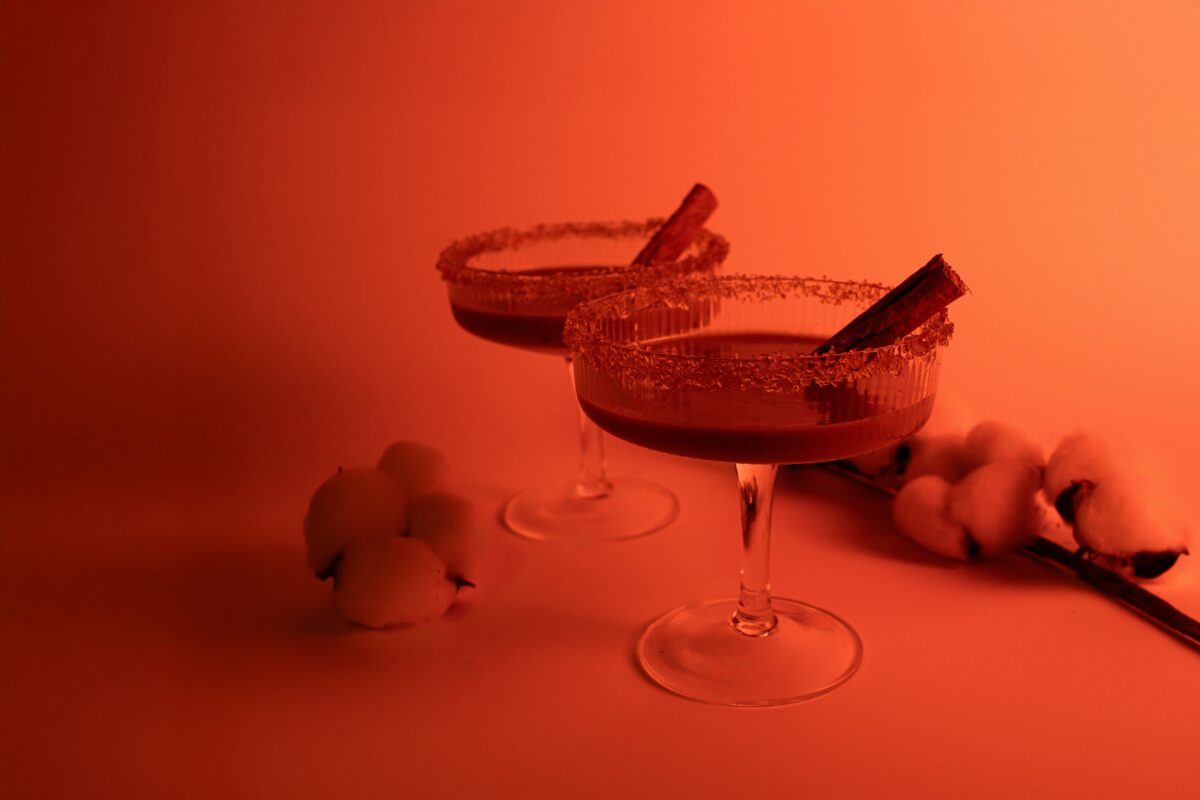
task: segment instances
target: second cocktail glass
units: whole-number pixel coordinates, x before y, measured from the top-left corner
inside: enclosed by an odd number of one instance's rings
[[[638,644],[638,657],[647,674],[666,688],[693,699],[728,705],[775,705],[800,701],[829,691],[849,678],[861,662],[861,642],[852,628],[835,615],[802,602],[772,597],[768,576],[772,495],[778,465],[843,459],[877,450],[914,434],[928,418],[936,394],[940,352],[953,331],[944,310],[894,345],[815,356],[813,349],[886,292],[885,287],[869,284],[787,277],[713,276],[617,294],[580,305],[567,320],[566,338],[576,359],[576,385],[582,409],[605,430],[631,442],[670,453],[735,463],[739,488],[743,553],[739,596],[677,607],[651,624]]]
[[[703,229],[678,260],[651,266],[628,266],[664,220],[651,218],[643,222],[602,222],[547,224],[525,229],[501,229],[456,241],[442,252],[437,266],[447,284],[452,311],[461,328],[484,339],[565,358],[570,374],[574,364],[561,336],[568,312],[583,300],[696,274],[712,273],[725,258],[729,245],[719,236]],[[577,479],[527,490],[513,497],[504,508],[504,522],[514,533],[540,540],[598,541],[626,539],[648,534],[665,526],[677,516],[678,505],[673,493],[657,484],[636,478],[610,478],[606,471],[601,433],[581,411],[580,418],[581,467]]]

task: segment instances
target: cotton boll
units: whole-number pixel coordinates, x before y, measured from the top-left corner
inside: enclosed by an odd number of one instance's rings
[[[898,493],[893,504],[893,520],[901,533],[923,547],[940,555],[963,561],[975,554],[978,546],[971,539],[964,527],[948,515],[947,508],[951,484],[939,475],[924,475],[908,482]]]
[[[907,443],[909,454],[903,474],[905,481],[911,481],[926,475],[936,475],[952,483],[957,481],[968,472],[965,450],[965,438],[959,434],[934,434],[915,437]]]
[[[320,486],[312,496],[304,522],[308,566],[322,579],[328,577],[331,566],[349,543],[368,538],[401,536],[407,525],[407,504],[405,492],[398,482],[386,473],[376,468],[343,469]]]
[[[963,526],[985,555],[996,555],[1010,550],[1035,536],[1039,529],[1040,517],[1037,496],[1041,483],[1041,473],[1039,467],[1024,461],[997,461],[978,467],[951,488],[948,500],[949,517]]]
[[[445,483],[448,469],[446,460],[440,451],[430,446],[414,442],[398,441],[388,446],[383,453],[378,466],[399,482],[410,496],[431,491]]]
[[[1187,553],[1191,526],[1186,515],[1169,500],[1169,495],[1151,481],[1152,470],[1127,457],[1117,458],[1111,445],[1095,436],[1078,432],[1063,439],[1052,455],[1047,466],[1042,490],[1064,520],[1073,524],[1072,534],[1085,553],[1108,568],[1145,578],[1158,576],[1173,566],[1180,555]]]
[[[384,537],[353,542],[346,549],[337,566],[333,598],[335,606],[347,620],[372,628],[426,622],[442,616],[453,603],[458,588],[446,575],[445,564],[425,542],[414,538]]]
[[[1141,482],[1127,476],[1119,477],[1110,475],[1094,483],[1079,484],[1072,498],[1075,521],[1074,536],[1081,546],[1095,553],[1129,560],[1134,573],[1142,577],[1154,577],[1171,567],[1179,556],[1188,552],[1188,532],[1186,522],[1178,513]]]
[[[1045,457],[1042,448],[1031,440],[1019,429],[1009,424],[997,421],[984,421],[971,428],[966,437],[965,454],[968,469],[972,470],[985,464],[1000,461],[1021,461],[1040,467],[1045,464]]]
[[[457,582],[475,585],[484,545],[484,534],[474,504],[463,496],[446,492],[434,492],[412,497],[409,502],[409,535],[428,544],[445,562],[448,576]]]
[[[1043,482],[1043,491],[1048,502],[1056,506],[1067,521],[1071,521],[1071,505],[1063,502],[1060,498],[1071,486],[1087,482],[1095,483],[1120,472],[1119,463],[1113,454],[1111,446],[1102,439],[1087,433],[1075,433],[1063,438],[1051,454],[1046,466]]]

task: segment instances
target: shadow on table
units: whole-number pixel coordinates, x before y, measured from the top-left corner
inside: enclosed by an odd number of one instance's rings
[[[306,569],[300,547],[254,545],[200,551],[192,541],[186,551],[180,544],[167,551],[127,553],[101,564],[81,559],[55,565],[54,585],[49,585],[41,564],[26,573],[26,587],[11,587],[28,598],[8,613],[21,618],[25,630],[66,633],[65,639],[99,641],[105,649],[126,649],[131,656],[227,667],[261,658],[271,662],[290,657],[350,667],[378,655],[394,658],[452,649],[452,641],[470,638],[472,648],[485,648],[492,658],[526,659],[531,653],[548,651],[617,652],[633,624],[598,601],[577,609],[547,596],[544,603],[496,584],[474,597],[466,596],[441,621],[377,632],[349,625],[338,616],[330,601],[332,584],[318,582]],[[31,587],[39,585],[36,601]]]

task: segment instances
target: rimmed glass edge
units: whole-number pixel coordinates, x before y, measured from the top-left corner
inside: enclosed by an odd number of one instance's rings
[[[436,266],[443,279],[451,284],[489,290],[548,296],[555,295],[587,294],[598,285],[607,293],[679,279],[688,275],[715,269],[728,255],[729,243],[720,235],[706,229],[698,233],[691,254],[664,264],[634,267],[616,266],[611,269],[574,273],[567,271],[546,275],[530,275],[507,270],[490,270],[471,266],[471,260],[483,254],[514,250],[539,241],[556,241],[570,238],[615,240],[639,237],[648,238],[663,224],[663,218],[652,218],[642,221],[614,221],[547,223],[524,228],[502,228],[462,238],[450,244],[440,253]]]
[[[817,355],[770,354],[738,357],[651,352],[636,342],[617,343],[600,333],[601,319],[628,319],[636,312],[657,308],[688,310],[700,299],[770,300],[798,293],[831,304],[854,302],[865,306],[882,296],[890,287],[875,283],[824,278],[746,275],[710,275],[678,279],[658,285],[632,289],[582,303],[568,315],[563,338],[575,357],[628,381],[648,382],[662,389],[720,390],[756,388],[771,392],[801,391],[812,385],[824,386],[866,379],[883,373],[898,374],[915,361],[933,361],[939,348],[949,345],[954,329],[946,308],[893,345]]]

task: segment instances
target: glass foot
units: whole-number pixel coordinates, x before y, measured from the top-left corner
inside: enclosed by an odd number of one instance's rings
[[[614,478],[612,490],[602,498],[583,498],[576,493],[574,482],[527,490],[513,497],[504,508],[504,522],[514,533],[531,539],[582,542],[612,541],[639,537],[659,530],[674,520],[678,513],[678,501],[670,491],[652,482],[631,478]]]
[[[861,640],[851,627],[831,613],[799,601],[772,598],[772,605],[779,624],[767,636],[751,637],[738,632],[730,622],[737,605],[736,597],[682,606],[668,612],[650,624],[637,645],[639,660],[649,676],[668,690],[694,700],[729,706],[770,706],[799,702],[828,692],[849,679],[860,666],[862,654]]]

